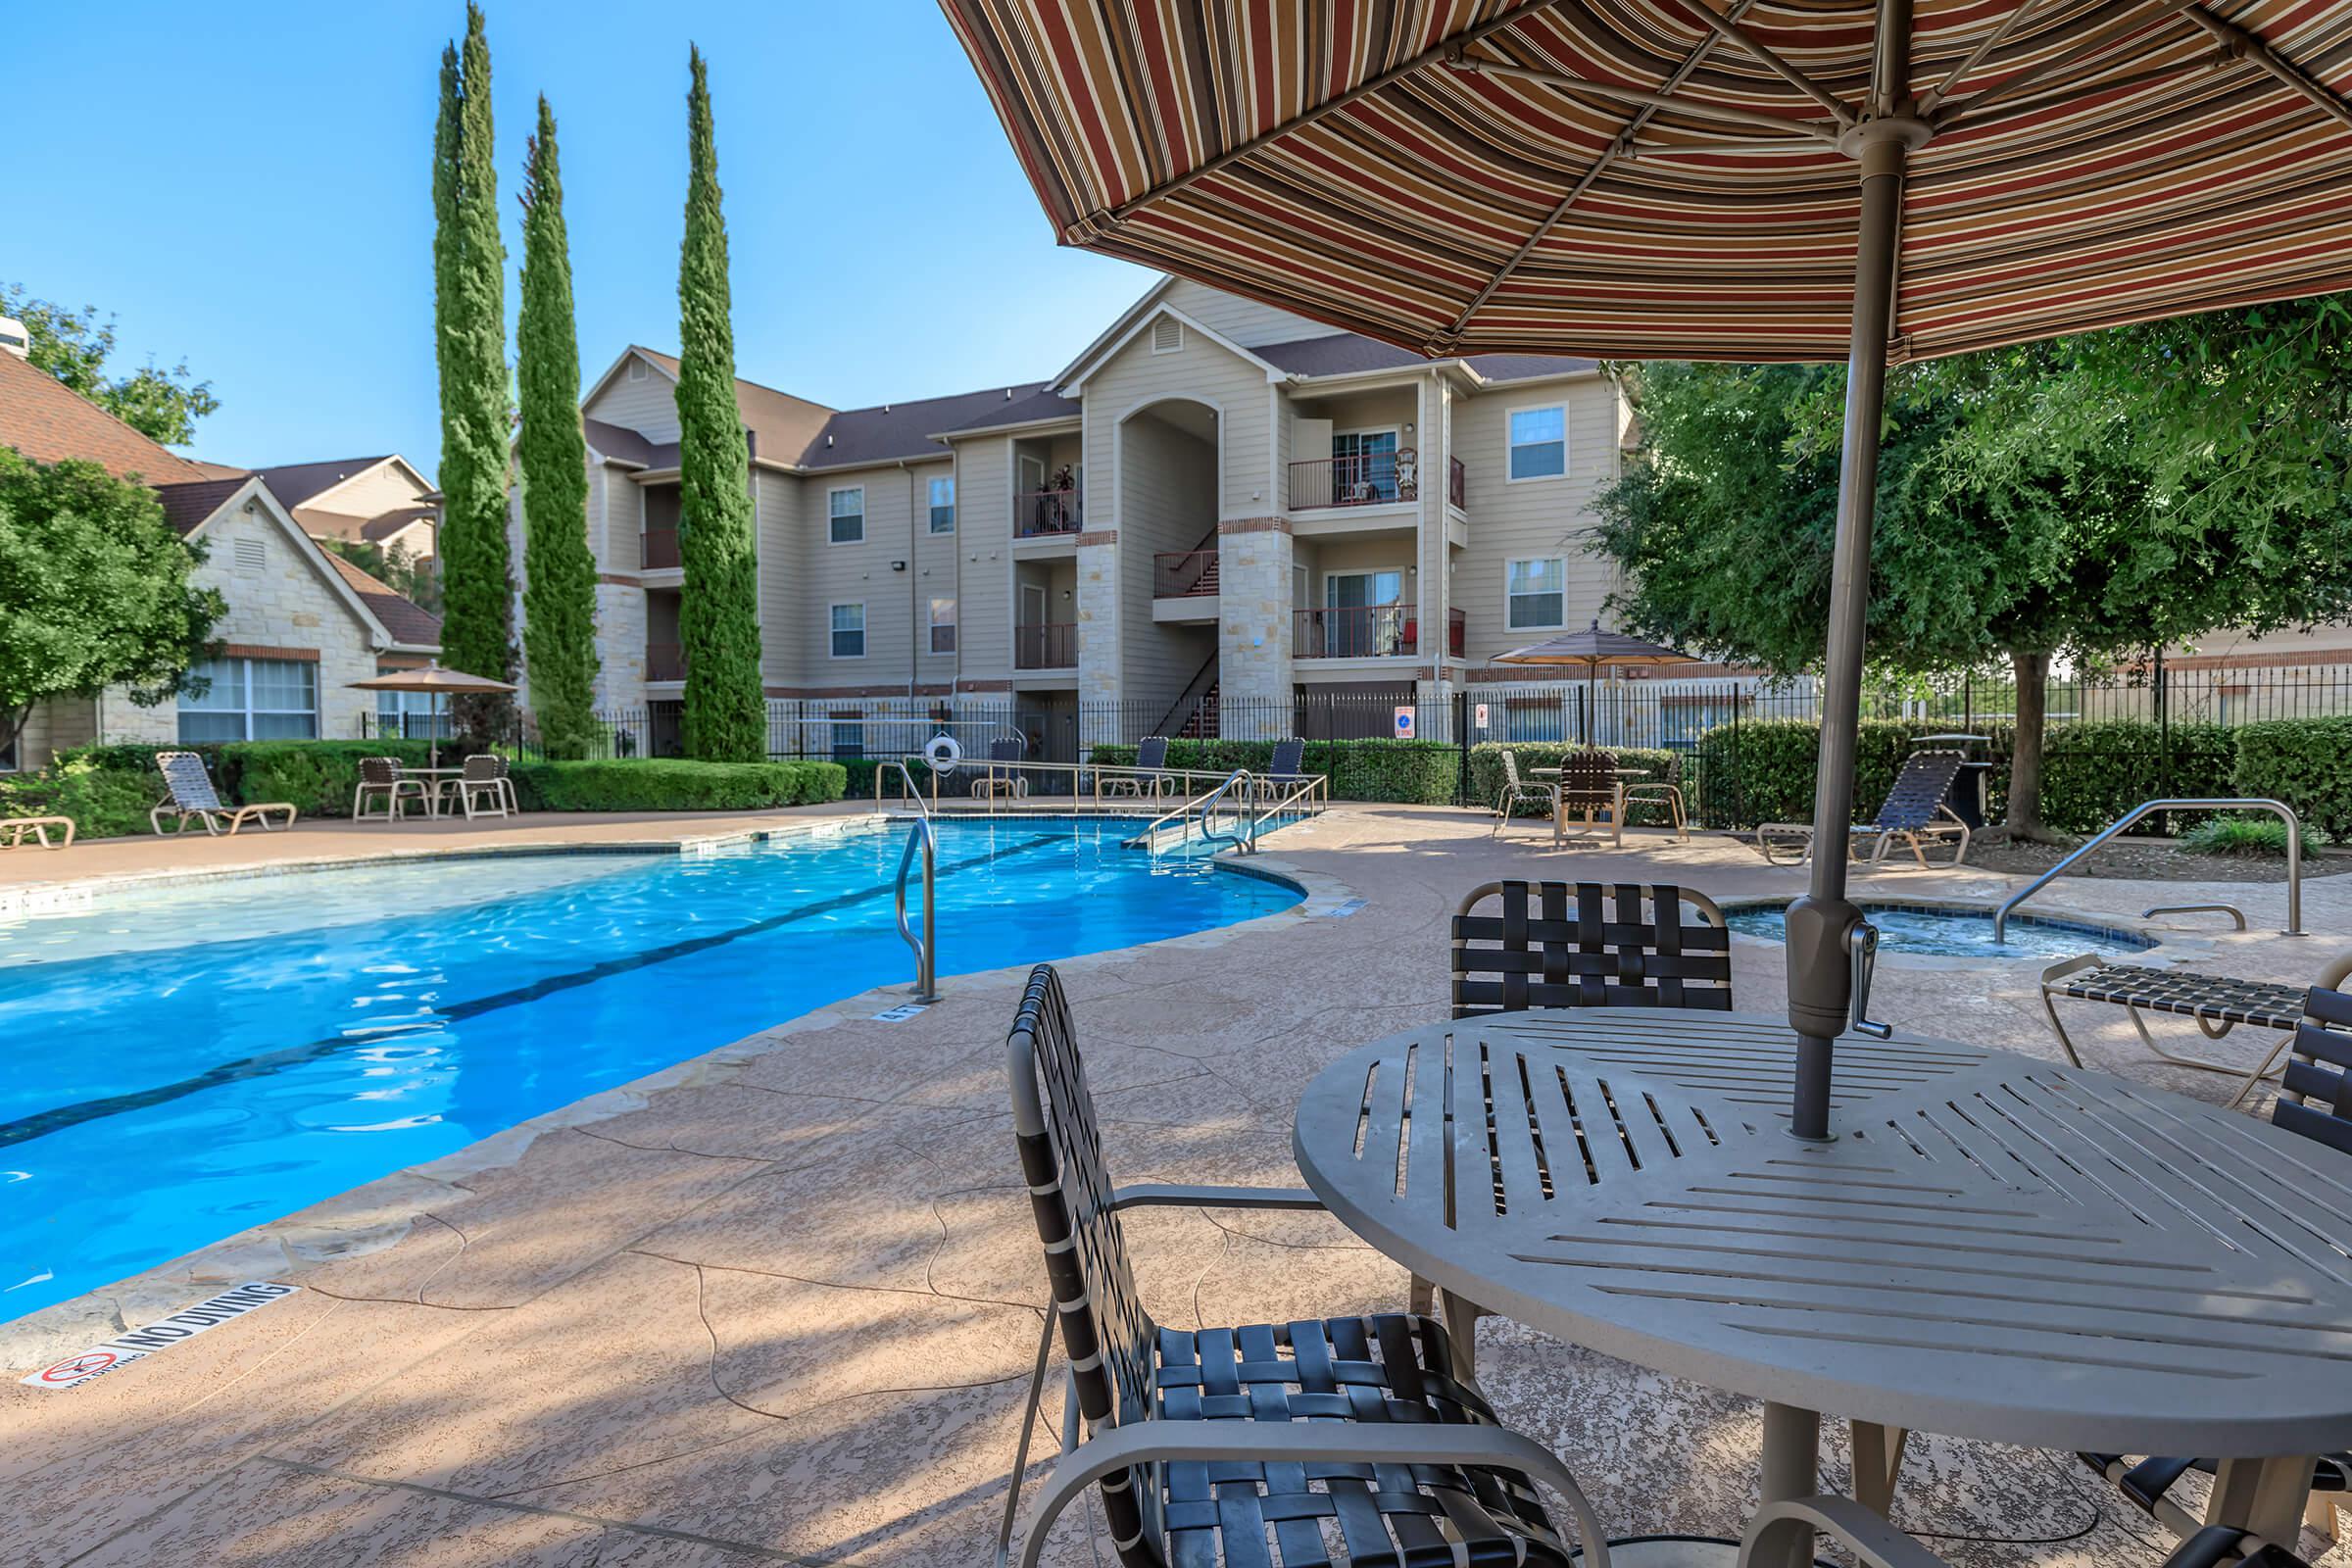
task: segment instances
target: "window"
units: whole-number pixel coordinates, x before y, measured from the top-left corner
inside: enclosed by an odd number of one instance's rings
[[[183,692],[178,699],[178,740],[185,743],[318,737],[317,664],[308,661],[227,658],[201,662],[190,670],[191,677],[210,683],[201,696]]]
[[[928,486],[929,527],[932,534],[950,534],[956,531],[956,480],[950,476],[930,479]]]
[[[859,760],[864,757],[864,725],[859,719],[837,719],[829,725],[831,757],[836,760]]]
[[[862,603],[851,604],[837,604],[830,607],[830,656],[837,659],[856,659],[864,657],[865,608]]]
[[[829,542],[834,544],[859,542],[864,539],[863,488],[859,486],[828,491],[829,522]]]
[[[1152,332],[1152,353],[1156,354],[1174,353],[1182,349],[1184,340],[1182,323],[1174,318],[1163,315],[1153,321]]]
[[[1557,627],[1565,624],[1564,590],[1564,557],[1510,561],[1506,567],[1506,625],[1511,630]]]
[[[1564,406],[1515,410],[1508,415],[1508,478],[1513,481],[1564,475],[1566,471],[1566,453]]]
[[[932,597],[929,602],[930,650],[934,654],[953,654],[956,646],[956,601],[951,597]]]
[[[1394,427],[1378,430],[1335,431],[1332,437],[1332,490],[1334,499],[1343,503],[1392,502],[1399,499],[1398,472],[1398,431]]]
[[[452,716],[430,692],[377,692],[375,734],[377,738],[451,739],[454,735]]]

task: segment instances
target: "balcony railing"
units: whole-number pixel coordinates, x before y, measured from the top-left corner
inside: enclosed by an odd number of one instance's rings
[[[1297,611],[1294,652],[1296,659],[1406,657],[1418,653],[1417,606],[1409,604]]]
[[[1417,499],[1417,456],[1411,448],[1393,452],[1378,452],[1293,463],[1289,466],[1288,506],[1293,510],[1377,505]]]
[[[1450,504],[1458,508],[1466,508],[1466,471],[1464,464],[1458,457],[1448,457],[1447,499]]]
[[[1466,657],[1466,614],[1461,609],[1452,609],[1447,612],[1447,653],[1456,659]]]
[[[1050,669],[1072,668],[1076,663],[1076,625],[1072,623],[1035,623],[1016,627],[1014,631],[1014,666],[1018,669]]]
[[[1186,552],[1159,553],[1154,556],[1154,597],[1163,599],[1216,595],[1219,591],[1218,565],[1219,552],[1214,548]]]
[[[681,681],[686,676],[686,662],[682,646],[676,643],[648,643],[646,653],[646,678],[650,681]]]
[[[1025,538],[1072,534],[1082,530],[1082,494],[1074,489],[1016,493],[1014,500],[1015,537]]]
[[[673,527],[645,529],[641,534],[640,569],[678,568],[681,564],[678,530]]]

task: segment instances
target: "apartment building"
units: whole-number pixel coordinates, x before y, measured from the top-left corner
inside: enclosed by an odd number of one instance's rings
[[[772,710],[788,721],[841,725],[843,746],[879,718],[1012,710],[1044,753],[1148,733],[1288,729],[1298,698],[1333,692],[1425,698],[1528,672],[1489,667],[1494,654],[1594,617],[1609,586],[1605,567],[1584,550],[1594,490],[1618,474],[1628,413],[1592,361],[1524,355],[1432,361],[1184,280],[1164,279],[1051,379],[871,409],[839,412],[746,380],[737,384],[752,454],[763,673]],[[583,399],[590,466],[590,533],[599,572],[600,705],[660,710],[682,695],[676,360],[632,346]]]

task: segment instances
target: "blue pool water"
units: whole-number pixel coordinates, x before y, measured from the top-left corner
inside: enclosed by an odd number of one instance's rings
[[[0,1321],[60,1300],[872,986],[908,981],[912,957],[895,928],[891,895],[903,832],[733,848],[710,855],[532,857],[346,869],[184,887],[79,911],[0,921]],[[1135,823],[1033,820],[939,824],[938,938],[943,975],[1112,949],[1224,925],[1295,904],[1289,886],[1119,847]]]
[[[2156,945],[2154,941],[2130,930],[2045,916],[2014,913],[2007,923],[2005,944],[1993,943],[1990,912],[1911,906],[1875,905],[1863,900],[1860,906],[1881,934],[1881,952],[2005,960],[2049,960],[2094,951],[2110,953],[2143,951]],[[1727,912],[1726,922],[1733,931],[1774,941],[1786,939],[1781,906],[1740,907]]]

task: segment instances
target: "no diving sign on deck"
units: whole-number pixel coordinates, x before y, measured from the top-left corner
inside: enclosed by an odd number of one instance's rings
[[[21,1383],[53,1391],[74,1388],[296,1292],[301,1288],[279,1283],[250,1282],[146,1326],[119,1336],[77,1355],[60,1361],[21,1379]]]

